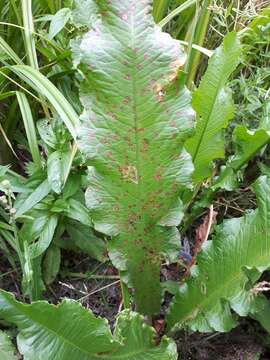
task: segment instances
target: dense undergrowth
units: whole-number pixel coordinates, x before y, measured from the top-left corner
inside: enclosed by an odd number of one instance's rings
[[[220,333],[246,333],[254,339],[254,347],[225,354],[220,359],[262,358],[268,347],[266,334],[270,332],[269,280],[268,269],[270,264],[269,203],[270,182],[269,157],[269,73],[270,5],[268,1],[166,0],[151,1],[105,0],[62,1],[0,0],[0,272],[0,358],[6,360],[20,359],[19,352],[26,360],[51,359],[186,359],[219,359],[209,349],[203,354],[204,344]],[[16,338],[16,349],[11,340]]]

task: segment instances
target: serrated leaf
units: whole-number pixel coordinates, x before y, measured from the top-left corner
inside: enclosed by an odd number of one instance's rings
[[[45,302],[37,302],[30,305],[25,305],[17,302],[11,294],[0,290],[0,317],[16,324],[19,329],[19,334],[17,339],[18,347],[25,360],[72,360],[76,359],[85,360],[95,360],[99,359],[118,360],[124,359],[133,360],[177,360],[177,354],[176,347],[173,341],[165,337],[157,347],[154,340],[155,331],[144,323],[143,317],[136,313],[128,311],[122,312],[118,317],[113,335],[111,332],[107,320],[101,318],[97,318],[90,312],[74,301],[66,300],[56,307]]]
[[[51,21],[49,31],[49,39],[53,39],[65,26],[69,20],[71,16],[71,10],[68,8],[61,8],[56,14],[55,13],[51,19]]]
[[[169,242],[168,233],[158,225],[162,219],[166,219],[164,224],[175,224],[181,220],[181,207],[178,216],[173,212],[171,218],[165,218],[175,207],[181,192],[191,184],[191,175],[193,168],[190,157],[183,149],[184,142],[192,134],[194,113],[190,104],[190,94],[180,81],[182,68],[186,57],[178,41],[172,39],[168,34],[162,33],[160,28],[154,24],[151,13],[151,0],[131,2],[127,0],[96,1],[101,17],[94,25],[92,30],[85,35],[80,44],[81,68],[86,78],[82,86],[82,99],[85,109],[81,119],[79,145],[89,163],[94,166],[89,171],[89,187],[86,194],[86,201],[91,213],[95,229],[113,237],[112,244],[125,259],[135,290],[135,297],[138,310],[143,313],[152,314],[159,311],[161,298],[160,277],[160,264],[166,243]]]
[[[240,60],[241,49],[240,42],[236,33],[230,33],[226,35],[222,44],[215,52],[211,58],[206,72],[201,81],[199,88],[194,92],[192,101],[193,107],[197,113],[197,123],[195,135],[187,141],[186,148],[192,156],[195,167],[193,178],[195,182],[200,182],[211,175],[212,171],[212,161],[216,159],[224,157],[224,140],[223,129],[227,127],[229,120],[233,118],[234,110],[231,93],[226,84],[230,76],[237,66]]]
[[[0,356],[1,360],[16,360],[17,358],[15,355],[15,349],[10,339],[7,334],[6,334],[2,331],[0,331]]]
[[[206,331],[229,331],[235,324],[235,319],[230,309],[241,316],[245,316],[251,311],[256,294],[251,290],[252,283],[257,280],[260,274],[270,266],[270,233],[268,224],[270,220],[270,203],[269,199],[270,185],[270,177],[263,177],[258,179],[254,187],[257,197],[258,209],[243,217],[224,221],[222,225],[218,227],[212,241],[207,241],[197,259],[197,265],[193,268],[193,274],[186,284],[181,287],[172,304],[167,318],[169,329],[176,325],[181,327],[188,326],[193,330]]]

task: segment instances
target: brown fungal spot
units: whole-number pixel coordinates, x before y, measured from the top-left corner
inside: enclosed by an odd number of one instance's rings
[[[129,105],[130,99],[128,96],[124,98],[123,103],[127,105],[128,103]]]
[[[137,131],[138,133],[143,132],[146,130],[143,128],[138,128]]]
[[[138,182],[138,177],[137,168],[134,166],[129,165],[129,166],[118,167],[118,171],[119,171],[121,175],[123,180],[126,182],[131,182],[137,184]]]

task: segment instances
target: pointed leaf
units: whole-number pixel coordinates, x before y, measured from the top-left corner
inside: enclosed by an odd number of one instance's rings
[[[53,39],[65,26],[69,20],[71,15],[71,10],[68,8],[62,8],[52,17],[49,30],[49,39]]]
[[[177,360],[177,354],[176,347],[173,341],[165,337],[157,347],[154,340],[155,331],[144,323],[142,317],[137,313],[125,311],[118,316],[113,336],[111,332],[107,320],[95,317],[92,313],[84,308],[78,302],[66,300],[56,307],[45,302],[37,302],[30,305],[25,305],[17,302],[11,294],[0,290],[0,317],[17,324],[19,331],[17,340],[19,349],[25,360],[72,360],[76,359],[83,360],[96,360],[100,359],[117,360]]]
[[[236,33],[229,33],[224,39],[223,44],[215,52],[209,61],[209,66],[201,82],[199,88],[193,93],[193,107],[197,113],[197,123],[195,135],[187,141],[186,148],[192,156],[195,167],[195,171],[193,177],[195,182],[200,182],[211,175],[212,169],[212,161],[216,159],[224,157],[224,140],[223,129],[227,127],[229,120],[233,118],[234,108],[230,90],[226,88],[226,84],[230,76],[239,63],[241,50],[240,43]]]
[[[251,312],[256,293],[251,290],[252,283],[257,280],[260,274],[270,266],[270,232],[268,224],[270,220],[270,201],[269,197],[270,187],[270,177],[263,176],[257,181],[254,187],[258,202],[258,209],[241,218],[226,220],[218,229],[212,241],[206,242],[202,252],[198,255],[197,266],[192,268],[192,277],[181,287],[172,304],[167,319],[170,330],[175,325],[182,327],[187,326],[193,330],[206,331],[228,331],[236,324],[230,308],[242,317]]]
[[[168,34],[162,33],[159,27],[155,25],[151,15],[151,1],[103,0],[95,2],[103,18],[95,23],[94,28],[84,36],[79,47],[80,51],[81,66],[86,78],[82,86],[82,99],[85,109],[81,121],[79,146],[92,166],[89,173],[89,188],[86,195],[87,204],[90,209],[95,229],[113,237],[112,244],[124,257],[135,288],[135,296],[139,312],[151,314],[159,311],[161,298],[160,277],[160,266],[162,255],[169,239],[168,234],[158,224],[165,218],[164,224],[174,225],[181,220],[181,207],[177,217],[174,212],[167,220],[166,215],[176,208],[181,191],[190,185],[190,179],[193,168],[189,155],[183,151],[183,144],[192,131],[194,113],[190,104],[190,94],[180,81],[182,68],[186,57],[178,41],[172,39]]]

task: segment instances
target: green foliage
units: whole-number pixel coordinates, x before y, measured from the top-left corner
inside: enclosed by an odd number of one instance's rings
[[[230,33],[225,38],[221,47],[216,50],[212,58],[210,59],[208,68],[201,82],[199,88],[193,93],[193,106],[198,116],[196,131],[195,135],[187,141],[186,147],[192,156],[195,167],[193,178],[195,182],[200,182],[206,178],[211,176],[213,166],[212,165],[213,160],[224,157],[224,136],[223,129],[227,127],[228,121],[232,119],[234,111],[232,100],[231,92],[226,86],[229,77],[235,69],[239,62],[239,58],[241,49],[236,33]]]
[[[227,220],[217,228],[212,240],[207,242],[197,259],[197,265],[193,268],[190,279],[181,287],[172,304],[167,318],[169,329],[176,325],[189,327],[195,331],[229,331],[235,324],[235,319],[230,310],[231,307],[239,316],[245,316],[249,313],[256,312],[256,306],[260,298],[253,288],[255,283],[263,272],[270,266],[270,255],[269,251],[270,237],[268,223],[270,216],[269,205],[270,178],[262,177],[254,184],[258,205],[258,209],[249,213],[243,217]]]
[[[175,295],[167,318],[169,331],[179,328],[204,331],[229,331],[237,322],[237,315],[254,317],[269,332],[269,301],[262,294],[260,275],[269,267],[268,204],[270,177],[260,177],[254,186],[258,201],[258,209],[250,211],[243,217],[224,221],[210,234],[197,258],[193,257],[189,277],[181,287],[177,281],[160,281],[160,264],[179,263],[180,235],[187,236],[198,223],[193,221],[217,199],[219,190],[237,191],[245,167],[259,154],[265,161],[269,139],[268,69],[269,9],[265,9],[246,29],[226,35],[222,44],[215,52],[201,81],[200,77],[205,68],[205,61],[198,67],[198,59],[192,47],[210,57],[213,52],[191,44],[203,45],[210,12],[213,12],[211,30],[217,23],[223,33],[239,28],[245,19],[241,12],[235,12],[231,1],[223,3],[224,23],[219,20],[219,1],[154,1],[153,15],[157,22],[188,47],[187,56],[179,43],[155,25],[150,13],[152,1],[105,0],[61,1],[42,0],[21,2],[0,0],[0,60],[3,66],[0,70],[0,160],[4,165],[17,163],[16,173],[7,166],[0,166],[0,250],[9,261],[14,271],[22,270],[22,294],[31,301],[41,299],[45,288],[56,280],[61,266],[62,249],[82,252],[101,262],[106,261],[108,252],[113,264],[120,272],[123,307],[128,308],[133,301],[134,287],[137,311],[149,315],[158,313],[165,291]],[[56,307],[40,301],[25,306],[3,291],[0,295],[0,317],[18,326],[19,332],[17,339],[19,350],[26,360],[51,359],[177,359],[175,343],[166,337],[161,339],[139,314],[126,310],[119,313],[113,334],[105,320],[98,318],[75,302],[66,300]],[[0,332],[0,358],[11,360],[15,354],[6,335]],[[205,46],[211,50],[222,36],[211,34]],[[186,81],[191,89],[194,78],[199,86],[191,95],[184,85]],[[269,168],[261,163],[260,170],[269,176]],[[197,113],[197,126],[194,130],[194,109]],[[242,49],[242,66],[238,66]],[[24,34],[24,42],[16,41]],[[248,185],[252,180],[244,178]]]
[[[86,34],[80,42],[80,53],[76,53],[76,63],[80,62],[85,79],[82,85],[82,99],[85,109],[81,119],[78,143],[88,162],[92,167],[89,172],[89,187],[86,194],[86,203],[90,210],[95,229],[113,237],[111,247],[119,253],[125,263],[135,290],[135,296],[138,310],[147,314],[158,313],[161,301],[160,276],[160,266],[163,253],[169,251],[166,246],[175,230],[166,229],[167,226],[177,226],[180,221],[181,204],[179,200],[180,191],[190,186],[190,177],[193,167],[190,159],[183,149],[184,142],[191,133],[192,129],[193,111],[190,105],[190,94],[177,78],[181,76],[181,68],[185,61],[185,56],[177,41],[173,40],[154,25],[146,3],[139,3],[135,6],[130,5],[128,1],[110,4],[98,3],[99,11],[107,13],[106,21],[96,23],[93,30]],[[140,17],[141,11],[146,14]]]
[[[19,334],[17,338],[18,347],[25,360],[40,360],[45,358],[49,360],[69,360],[78,359],[82,360],[111,359],[148,360],[146,359],[177,360],[176,345],[165,336],[157,347],[154,340],[155,331],[144,323],[142,315],[129,311],[125,311],[119,314],[115,327],[114,334],[112,334],[107,321],[101,318],[96,318],[92,313],[80,306],[78,302],[66,300],[56,307],[45,302],[37,302],[30,305],[25,305],[18,302],[8,293],[0,291],[0,316],[5,319],[17,325],[19,329]]]
[[[13,345],[8,335],[1,331],[0,332],[0,354],[1,360],[16,360],[15,354],[15,350]]]

